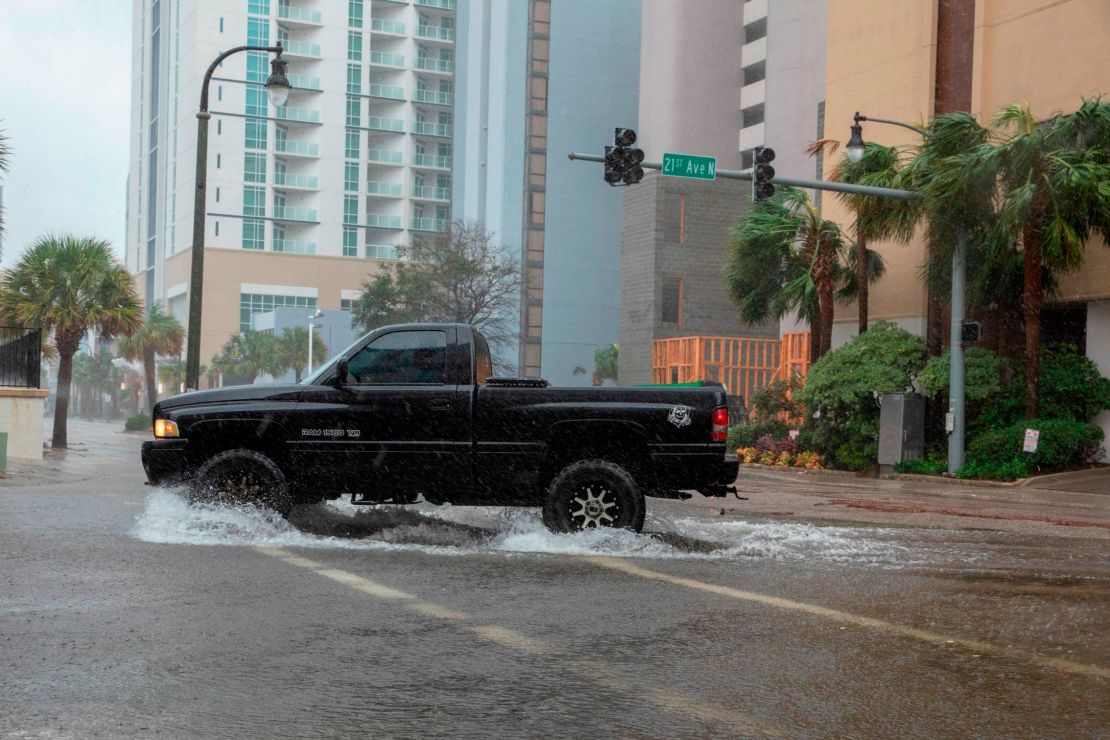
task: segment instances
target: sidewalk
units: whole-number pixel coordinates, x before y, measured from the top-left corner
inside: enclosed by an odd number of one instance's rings
[[[1088,471],[1050,476],[1015,487],[980,487],[945,481],[884,479],[849,476],[824,476],[789,470],[775,471],[742,467],[736,485],[739,495],[749,498],[745,501],[731,496],[720,500],[696,497],[687,503],[721,511],[724,516],[754,513],[805,519],[861,522],[905,526],[988,529],[1048,534],[1056,536],[1110,538],[1110,491],[1103,493],[1110,471]]]

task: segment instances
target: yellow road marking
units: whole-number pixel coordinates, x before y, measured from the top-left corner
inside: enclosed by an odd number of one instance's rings
[[[413,595],[388,587],[352,573],[337,569],[315,570],[319,574],[362,592],[388,600],[415,599]]]
[[[767,723],[744,713],[716,707],[691,697],[626,681],[599,664],[561,654],[538,641],[511,629],[495,625],[474,625],[462,628],[474,635],[498,644],[532,654],[545,656],[574,669],[593,681],[631,695],[638,695],[671,713],[689,716],[703,722],[708,721],[729,725],[746,734],[778,737],[784,734]],[[405,608],[436,618],[455,621],[470,619],[468,615],[434,603],[418,600],[412,595],[377,583],[358,575],[337,569],[329,569],[314,561],[301,557],[281,548],[256,546],[256,550],[290,564],[305,568],[362,592],[385,599],[402,602]]]
[[[777,608],[805,613],[831,620],[907,637],[938,645],[958,645],[976,654],[991,654],[1024,660],[1035,664],[1085,676],[1110,678],[1109,668],[1039,655],[972,639],[951,636],[797,601],[676,576],[643,568],[622,559],[598,556],[585,558],[600,566],[648,579],[661,581],[739,600],[754,602]]]

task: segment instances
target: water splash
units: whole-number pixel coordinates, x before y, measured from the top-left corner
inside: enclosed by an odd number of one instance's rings
[[[344,501],[295,508],[288,520],[262,510],[188,503],[180,492],[157,488],[150,493],[130,533],[145,542],[216,546],[259,546],[383,550],[413,550],[442,555],[465,555],[478,553],[576,555],[602,555],[645,558],[742,560],[747,559],[809,560],[899,566],[918,560],[907,546],[893,542],[899,531],[874,528],[827,527],[792,522],[701,519],[694,517],[672,519],[657,515],[649,516],[644,533],[606,529],[554,535],[543,526],[538,510],[509,507],[354,506]]]

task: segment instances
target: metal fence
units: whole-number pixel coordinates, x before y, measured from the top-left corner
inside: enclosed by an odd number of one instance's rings
[[[0,386],[9,387],[38,388],[40,384],[41,356],[41,330],[0,326]]]

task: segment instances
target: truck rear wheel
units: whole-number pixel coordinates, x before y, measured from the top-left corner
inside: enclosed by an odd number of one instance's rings
[[[288,516],[292,508],[292,493],[283,473],[270,458],[254,450],[237,449],[222,452],[212,457],[199,468],[191,493],[191,499],[220,504],[261,506],[270,509],[284,517]]]
[[[646,507],[644,497],[630,474],[620,466],[604,460],[583,460],[567,466],[553,479],[547,489],[543,509],[543,522],[549,530],[559,533],[602,527],[626,528],[638,532],[643,528]]]

